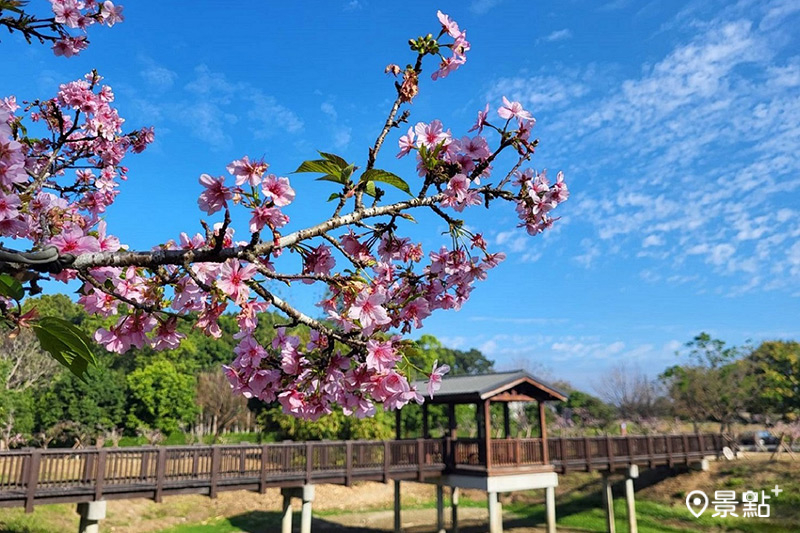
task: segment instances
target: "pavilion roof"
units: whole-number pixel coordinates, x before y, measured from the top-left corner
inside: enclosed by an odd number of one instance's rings
[[[549,401],[554,400],[563,401],[567,400],[567,395],[563,392],[541,380],[524,370],[515,370],[488,374],[444,377],[441,386],[432,399],[426,398],[426,402],[434,404],[452,404],[471,403],[483,400],[502,401]],[[420,391],[425,391],[425,380],[414,383]]]

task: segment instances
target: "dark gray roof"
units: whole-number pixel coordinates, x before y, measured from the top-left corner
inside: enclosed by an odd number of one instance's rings
[[[562,392],[523,370],[514,370],[488,374],[444,377],[440,388],[434,395],[433,400],[425,398],[432,403],[455,403],[460,400],[466,402],[486,399],[520,385],[528,389],[535,389],[535,396],[540,397],[544,400],[565,400],[567,395]],[[420,391],[425,392],[427,381],[419,381],[414,383]]]

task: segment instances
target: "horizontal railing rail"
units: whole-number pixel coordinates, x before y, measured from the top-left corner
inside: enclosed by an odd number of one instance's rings
[[[722,436],[711,434],[688,434],[616,437],[495,439],[490,441],[488,468],[485,440],[477,439],[417,439],[413,440],[290,442],[264,444],[171,446],[72,450],[68,449],[26,449],[0,452],[0,507],[24,505],[30,511],[36,503],[80,501],[120,498],[148,497],[160,501],[165,494],[197,492],[215,497],[218,491],[240,489],[264,491],[268,486],[292,486],[323,482],[349,485],[356,480],[425,479],[446,472],[482,473],[487,475],[524,467],[565,471],[579,469],[611,469],[628,464],[671,465],[696,461],[707,455],[719,453],[725,441]]]

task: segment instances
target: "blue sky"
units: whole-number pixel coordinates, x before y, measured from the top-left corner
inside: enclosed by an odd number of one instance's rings
[[[469,225],[484,230],[494,247],[508,252],[509,258],[479,287],[463,311],[432,316],[425,329],[455,348],[479,347],[502,368],[526,366],[589,389],[609,367],[625,360],[653,375],[676,361],[674,351],[702,330],[736,345],[751,340],[800,338],[800,38],[798,1],[690,2],[580,1],[539,2],[500,0],[395,3],[361,0],[308,3],[243,1],[223,10],[220,2],[197,1],[184,8],[175,3],[138,0],[125,5],[126,22],[112,29],[92,28],[92,46],[77,59],[54,58],[47,47],[27,46],[12,36],[4,37],[0,94],[26,99],[51,96],[58,85],[96,68],[116,91],[118,108],[131,128],[154,124],[157,142],[144,154],[128,158],[131,177],[108,217],[109,228],[133,247],[143,248],[198,228],[199,173],[222,174],[226,163],[243,155],[265,157],[274,172],[286,175],[320,148],[362,164],[393,99],[392,81],[382,73],[386,63],[408,63],[407,38],[438,30],[437,7],[466,27],[472,47],[464,68],[434,85],[426,74],[411,122],[439,119],[461,137],[487,101],[496,110],[503,95],[522,102],[538,118],[534,134],[542,141],[532,166],[565,171],[573,196],[558,209],[562,218],[551,233],[532,239],[518,229],[513,211],[468,213]],[[289,211],[294,229],[323,217],[330,188],[301,175],[291,177],[299,198]],[[413,178],[413,160],[394,160],[399,132],[393,133],[378,165]],[[436,221],[425,219],[409,232],[431,246],[438,241]],[[320,294],[306,291],[296,295],[306,308]]]

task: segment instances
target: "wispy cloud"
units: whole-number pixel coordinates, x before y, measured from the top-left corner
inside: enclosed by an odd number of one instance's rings
[[[685,10],[679,16],[683,30],[691,32],[660,59],[641,66],[641,75],[622,79],[614,74],[614,65],[588,65],[598,79],[594,81],[580,70],[557,68],[553,73],[527,73],[495,80],[489,95],[507,94],[534,110],[556,111],[547,123],[548,153],[567,161],[574,159],[586,162],[571,172],[581,178],[567,207],[569,222],[594,234],[579,241],[576,260],[588,268],[619,253],[659,262],[642,266],[648,277],[683,283],[697,278],[698,264],[733,281],[738,290],[800,288],[800,275],[794,246],[800,241],[800,218],[795,207],[800,189],[800,102],[800,58],[791,47],[799,9],[796,2],[773,1],[761,4],[739,3],[712,17],[703,19],[700,10]]]
[[[473,0],[470,5],[470,10],[477,15],[481,15],[486,13],[501,3],[504,0]]]
[[[560,30],[556,30],[544,37],[544,41],[551,42],[561,41],[570,39],[573,35],[570,29],[565,28]]]

